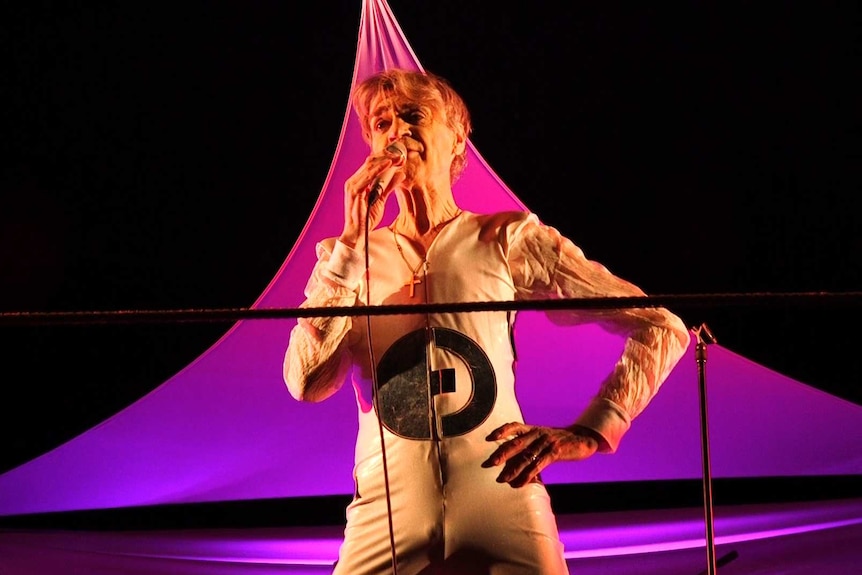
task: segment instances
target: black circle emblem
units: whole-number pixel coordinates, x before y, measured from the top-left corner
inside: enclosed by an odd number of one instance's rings
[[[495,402],[497,392],[495,371],[483,349],[473,340],[464,334],[447,328],[434,327],[429,330],[423,328],[407,334],[395,342],[382,357],[377,368],[379,405],[374,405],[378,416],[385,427],[395,434],[410,439],[429,440],[437,437],[432,406],[433,397],[438,394],[455,392],[456,385],[463,385],[467,382],[456,382],[455,370],[450,368],[428,372],[426,352],[426,332],[436,348],[447,350],[462,359],[470,376],[471,395],[465,405],[455,412],[441,416],[440,434],[444,437],[463,435],[479,426],[490,414]]]

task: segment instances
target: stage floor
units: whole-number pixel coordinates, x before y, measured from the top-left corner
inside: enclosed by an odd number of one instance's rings
[[[116,531],[25,529],[0,529],[0,575],[168,575],[316,575],[329,573],[340,543],[341,526],[309,527]],[[714,511],[715,558],[730,561],[718,567],[722,575],[849,575],[862,572],[862,499],[716,507]],[[560,515],[559,523],[572,575],[640,574],[645,575],[696,575],[707,572],[706,527],[703,508],[687,508]]]

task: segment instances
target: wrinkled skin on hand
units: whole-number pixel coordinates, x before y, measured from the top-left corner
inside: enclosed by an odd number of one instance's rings
[[[339,240],[354,249],[364,249],[366,223],[369,230],[376,228],[382,219],[387,197],[403,182],[405,175],[397,169],[404,161],[403,156],[385,150],[381,153],[369,155],[360,168],[345,182],[344,205],[345,224]],[[380,195],[372,205],[368,205],[369,196],[373,188],[379,184],[382,189]]]
[[[482,465],[486,468],[503,466],[496,480],[501,483],[507,483],[513,487],[521,487],[528,484],[535,479],[544,468],[557,461],[577,461],[587,459],[598,450],[599,442],[595,433],[585,428],[574,426],[562,428],[535,426],[514,422],[499,427],[485,438],[489,441],[503,441]]]

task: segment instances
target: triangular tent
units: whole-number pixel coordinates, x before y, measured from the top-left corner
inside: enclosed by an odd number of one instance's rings
[[[282,358],[293,319],[241,320],[195,361],[139,401],[63,445],[0,476],[0,516],[166,504],[348,494],[352,492],[351,471],[356,420],[354,400],[349,387],[322,404],[299,404],[288,395],[281,377]],[[862,474],[862,407],[789,379],[716,345],[711,345],[707,370],[712,472],[716,478]],[[693,346],[626,437],[618,453],[574,465],[555,464],[543,474],[549,484],[701,478],[702,469],[698,375]],[[519,352],[518,389],[528,421],[566,425],[579,413],[620,351],[620,340],[593,327],[557,328],[538,311],[520,312],[516,335]],[[296,308],[301,301],[305,280],[314,262],[314,241],[339,233],[342,214],[342,183],[367,154],[358,125],[348,104],[337,148],[325,184],[297,243],[253,308]],[[388,66],[422,69],[385,0],[363,0],[353,82]],[[468,168],[454,191],[463,208],[478,212],[526,208],[470,145]]]

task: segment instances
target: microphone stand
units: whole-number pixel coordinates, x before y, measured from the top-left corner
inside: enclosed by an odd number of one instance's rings
[[[695,359],[697,363],[699,388],[701,440],[706,539],[707,567],[706,571],[702,571],[697,575],[716,575],[718,565],[723,565],[735,559],[739,554],[735,551],[730,552],[717,561],[715,553],[712,482],[710,464],[708,429],[707,404],[705,366],[707,359],[707,344],[717,343],[716,339],[705,322],[699,328],[692,328],[696,336],[697,340],[695,351]]]
[[[717,568],[715,555],[713,501],[709,449],[705,365],[707,358],[707,343],[715,343],[715,338],[704,322],[700,327],[693,329],[697,339],[695,351],[695,358],[697,363],[699,388],[701,441],[704,502],[706,539],[707,563],[706,574],[715,575]]]

